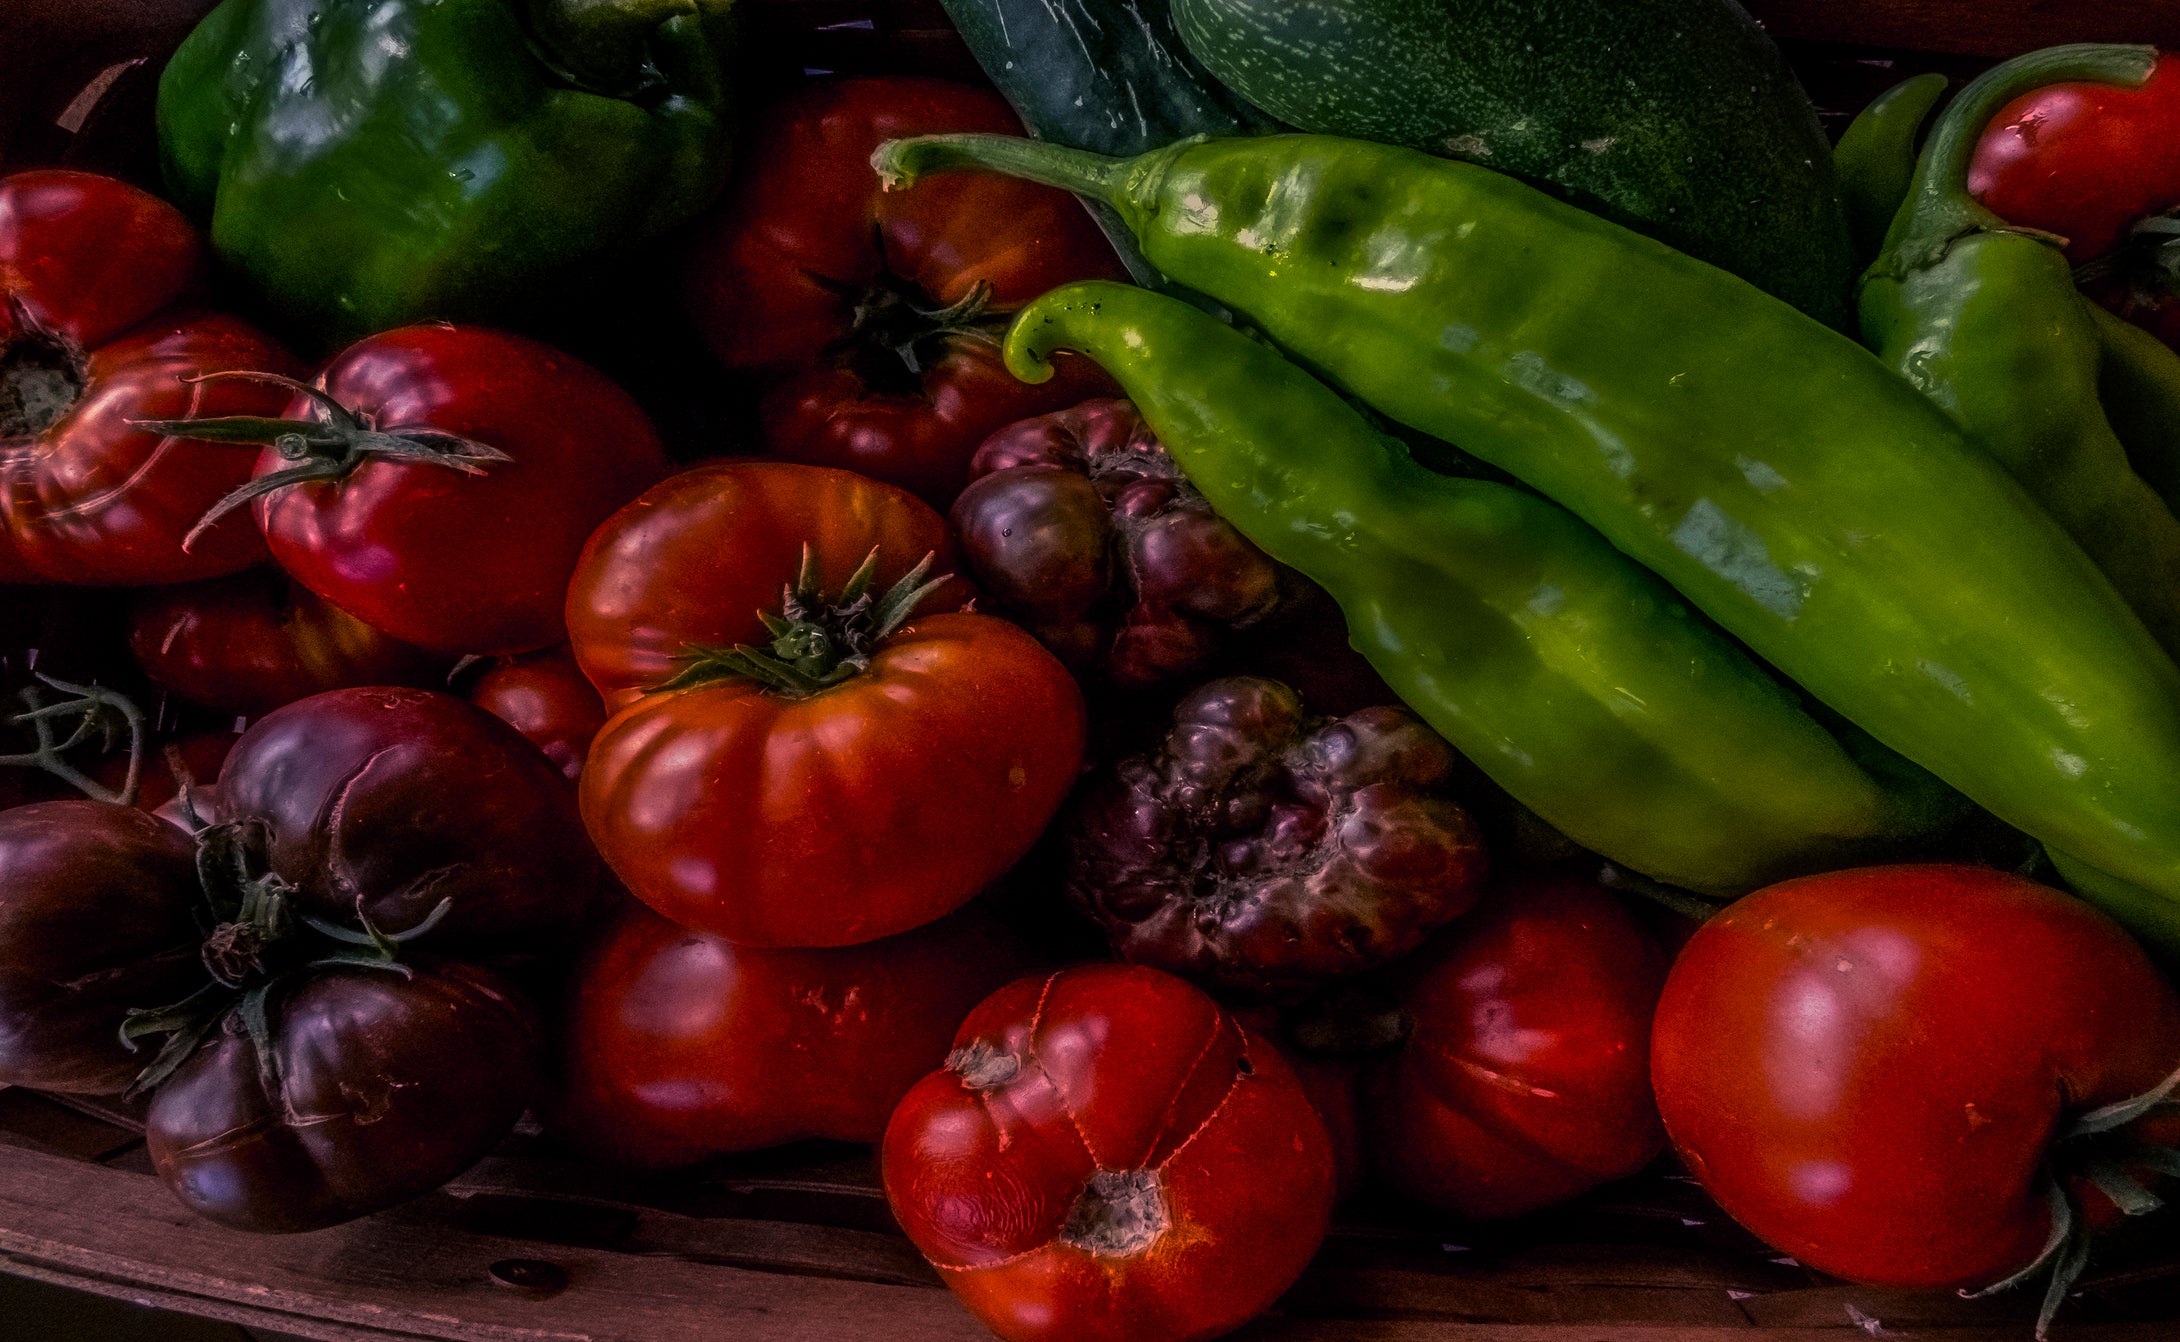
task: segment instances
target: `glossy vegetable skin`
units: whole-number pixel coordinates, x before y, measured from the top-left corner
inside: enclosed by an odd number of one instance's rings
[[[953,610],[967,594],[958,580],[920,590],[910,572],[929,557],[935,574],[953,567],[944,521],[910,494],[849,473],[783,462],[708,465],[672,478],[624,509],[594,535],[568,593],[574,655],[617,712],[596,737],[582,780],[583,815],[601,852],[631,892],[671,919],[748,946],[840,946],[902,933],[959,907],[1028,851],[1077,777],[1087,734],[1082,696],[1063,666],[1024,632],[996,617]],[[858,607],[845,588],[869,558],[864,592],[894,616]],[[771,683],[753,678],[751,653],[766,659]]]
[[[1480,167],[1357,142],[1296,135],[1187,144],[1125,162],[1019,141],[969,137],[892,144],[877,160],[895,178],[979,163],[1069,186],[1117,204],[1163,272],[1237,308],[1281,345],[1382,413],[1503,467],[1568,508],[1819,700],[2017,828],[2150,893],[2130,925],[2180,948],[2180,673],[2078,546],[1938,409],[1867,351],[1734,279]]]
[[[1853,846],[1908,828],[1911,818],[1786,692],[1657,581],[1560,508],[1508,485],[1438,476],[1416,464],[1345,402],[1273,351],[1177,300],[1115,285],[1083,285],[1057,291],[1025,310],[1009,340],[1012,367],[1033,378],[1052,348],[1084,349],[1122,383],[1177,460],[1220,513],[1278,558],[1323,584],[1345,609],[1350,637],[1413,710],[1517,798],[1582,844],[1659,878],[1704,889],[1747,889],[1779,873],[1805,871]]]
[[[209,217],[213,247],[288,321],[331,346],[424,319],[477,320],[552,283],[571,265],[654,238],[698,212],[725,180],[731,115],[725,78],[730,0],[662,6],[626,0],[223,0],[183,43],[160,77],[157,124],[168,178],[185,207]]]
[[[483,671],[469,689],[468,699],[516,728],[572,779],[579,777],[593,741],[606,719],[604,704],[565,646],[503,660]]]
[[[1918,161],[1918,136],[1932,109],[1948,90],[1948,79],[1942,74],[1928,73],[1910,78],[1879,95],[1858,114],[1835,148],[1835,163],[1857,258],[1865,265],[1880,253],[1895,216],[1908,196]]]
[[[2060,1139],[2083,1113],[2151,1091],[2180,1067],[2180,1000],[2118,926],[2080,902],[2017,877],[1963,866],[1868,868],[1789,882],[1752,895],[1706,923],[1674,965],[1654,1024],[1653,1075],[1666,1126],[1694,1175],[1746,1227],[1813,1268],[1870,1284],[1918,1288],[1990,1286],[2039,1257],[2054,1216],[2041,1173],[2052,1161],[2094,1223],[2114,1219],[2112,1206],[2079,1177],[2098,1143]],[[2179,1136],[2169,1115],[2111,1133],[2121,1167],[2129,1139]]]
[[[1980,129],[2017,91],[2063,77],[2098,75],[2126,85],[2147,76],[2155,55],[2147,48],[2060,47],[2008,62],[1970,84],[1940,117],[1925,150],[1908,199],[1859,293],[1864,342],[1953,417],[1973,441],[2007,469],[2089,554],[2168,651],[2180,650],[2180,519],[2134,471],[2100,404],[2100,374],[2106,358],[2098,324],[2077,290],[2067,258],[2051,240],[2019,231],[1969,198],[1965,178]]]
[[[1050,387],[1028,388],[1005,376],[996,343],[1008,312],[1058,283],[1118,273],[1110,251],[1077,203],[1046,188],[989,179],[960,178],[922,191],[882,194],[866,166],[878,143],[893,136],[952,130],[1013,131],[1017,126],[1003,102],[987,91],[934,79],[894,77],[821,81],[769,108],[754,138],[754,154],[725,205],[695,230],[684,299],[702,336],[726,366],[765,377],[771,384],[761,407],[767,455],[860,472],[908,490],[943,510],[967,482],[970,457],[989,434],[1009,423],[1072,405],[1104,389],[1094,370],[1077,364]]]
[[[986,915],[970,910],[908,933],[859,946],[827,949],[746,948],[672,923],[633,905],[590,952],[564,988],[565,1021],[556,1046],[556,1080],[546,1110],[553,1135],[586,1156],[644,1168],[668,1168],[805,1138],[876,1143],[901,1096],[944,1059],[954,1032],[979,1000],[1030,967],[1024,951]]]
[[[1273,620],[1295,595],[1296,580],[1214,512],[1127,402],[1102,398],[1004,427],[979,446],[971,467],[975,480],[954,502],[950,518],[970,574],[998,611],[1026,626],[1072,670],[1129,689],[1142,689],[1204,670],[1236,641],[1235,634]]]
[[[309,393],[298,392],[283,420],[198,423],[180,430],[208,439],[266,442],[254,478],[252,508],[276,561],[302,585],[368,625],[415,646],[448,655],[520,653],[563,641],[565,589],[577,556],[597,524],[670,471],[657,435],[640,405],[603,375],[559,350],[511,333],[441,323],[385,332],[352,345],[323,369]]]
[[[1201,992],[1170,976],[1141,966],[1093,965],[1017,982],[986,999],[962,1025],[946,1067],[919,1082],[893,1115],[880,1154],[888,1201],[903,1228],[973,1314],[1007,1342],[1065,1338],[1072,1342],[1175,1342],[1221,1336],[1261,1311],[1297,1277],[1324,1236],[1333,1198],[1332,1155],[1323,1125],[1280,1055]]]
[[[1364,1086],[1365,1150],[1385,1187],[1469,1218],[1508,1217],[1547,1207],[1644,1169],[1666,1146],[1649,1079],[1651,1019],[1666,977],[1667,957],[1614,896],[1588,880],[1532,878],[1505,883],[1397,971],[1395,988],[1411,1030],[1396,1055],[1371,1069]]]
[[[129,647],[146,675],[158,686],[195,705],[254,718],[313,694],[350,687],[402,685],[427,687],[443,681],[449,662],[393,638],[354,618],[274,569],[257,569],[230,577],[144,591],[130,604]]]
[[[277,408],[283,393],[246,385],[184,381],[202,374],[242,368],[292,372],[290,357],[268,338],[233,317],[187,306],[207,270],[202,241],[179,210],[122,181],[75,172],[37,171],[0,179],[0,523],[0,581],[124,585],[179,582],[234,572],[262,559],[264,546],[245,519],[230,519],[183,550],[182,541],[205,511],[247,478],[255,456],[249,449],[189,445],[131,424],[195,414],[265,414]]]

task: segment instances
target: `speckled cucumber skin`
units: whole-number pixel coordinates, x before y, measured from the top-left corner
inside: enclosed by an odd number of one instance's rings
[[[1477,162],[1543,184],[1567,199],[1743,277],[1837,328],[1848,323],[1855,276],[1850,242],[1828,144],[1810,102],[1767,35],[1734,0],[1172,0],[1173,19],[1190,52],[1220,80],[1271,115],[1307,131],[1386,142]]]

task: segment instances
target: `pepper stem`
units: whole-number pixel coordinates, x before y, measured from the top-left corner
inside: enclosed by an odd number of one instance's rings
[[[320,388],[282,375],[246,370],[202,374],[180,380],[189,385],[220,381],[251,381],[285,388],[310,401],[315,417],[298,419],[240,416],[177,420],[127,421],[131,427],[171,437],[212,443],[270,445],[293,466],[257,477],[224,497],[202,516],[181,543],[185,553],[216,522],[252,500],[298,484],[344,479],[368,459],[379,457],[445,467],[469,475],[482,475],[490,464],[511,461],[510,455],[490,445],[427,427],[384,432]]]
[[[893,140],[881,144],[870,160],[888,191],[903,189],[932,174],[961,169],[984,169],[1062,189],[1120,206],[1121,189],[1133,160],[1110,157],[1055,144],[1018,137],[987,134],[953,134]]]
[[[1966,180],[1977,145],[1987,126],[2004,107],[2022,94],[2057,83],[2084,81],[2138,87],[2148,79],[2157,64],[2156,48],[2139,45],[2072,44],[2044,49],[2004,63],[1972,81],[1942,114],[1921,155],[1909,197],[1887,234],[1884,251],[1870,273],[1896,278],[1939,263],[1958,239],[1977,232],[2011,232],[2049,237],[2008,223],[1972,198]]]

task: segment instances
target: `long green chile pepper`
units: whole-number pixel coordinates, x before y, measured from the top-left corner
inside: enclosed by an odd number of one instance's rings
[[[1916,140],[1922,126],[1949,84],[1943,74],[1928,73],[1910,78],[1879,95],[1858,115],[1836,146],[1834,160],[1856,256],[1865,265],[1877,256],[1898,210],[1908,197],[1917,164]]]
[[[2100,377],[2100,395],[2107,417],[2123,444],[2135,473],[2171,507],[2180,508],[2180,355],[2152,334],[2090,302],[2089,310],[2100,337],[2104,356]]]
[[[1048,379],[1055,349],[1083,351],[1118,381],[1186,473],[1221,514],[1271,554],[1325,586],[1345,611],[1353,643],[1407,703],[1514,796],[1578,842],[1642,873],[1701,890],[1731,892],[1845,860],[1910,820],[1786,690],[1651,575],[1562,508],[1515,486],[1433,474],[1332,391],[1265,345],[1181,301],[1115,283],[1079,283],[1047,294],[1019,314],[1005,346],[1009,369],[1028,382]]]
[[[1502,467],[1576,513],[1817,698],[2019,829],[2166,900],[2180,901],[2180,673],[2081,549],[1937,407],[1866,350],[1739,280],[1486,169],[1386,146],[1307,135],[1184,143],[1125,161],[1004,137],[939,137],[882,146],[875,161],[891,180],[980,165],[1076,190],[1115,205],[1163,273],[1227,303],[1311,367],[1382,413]]]
[[[1969,196],[1965,177],[1981,131],[2006,104],[2025,91],[2077,78],[2139,84],[2156,64],[2150,48],[2062,46],[2011,61],[1976,79],[1942,115],[1921,158],[1913,188],[1859,294],[1864,343],[1950,414],[1974,442],[2014,475],[2100,566],[2166,650],[2180,654],[2180,520],[2136,473],[2099,400],[2104,349],[2090,306],[2079,294],[2060,240],[2012,228]]]

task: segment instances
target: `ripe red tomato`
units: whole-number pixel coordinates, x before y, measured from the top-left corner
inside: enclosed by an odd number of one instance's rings
[[[630,891],[675,921],[750,946],[837,946],[891,936],[949,913],[1021,858],[1045,827],[1078,774],[1086,732],[1081,694],[1063,667],[1025,632],[994,617],[965,613],[922,614],[892,630],[886,611],[895,596],[910,605],[913,567],[930,555],[942,573],[952,557],[942,518],[909,494],[849,473],[782,463],[718,463],[673,477],[616,515],[591,540],[569,589],[569,622],[576,659],[618,712],[597,735],[582,780],[583,814],[598,848]],[[844,600],[843,586],[867,556],[876,556],[864,601]],[[774,669],[772,686],[752,677],[751,644]],[[957,605],[966,589],[951,582],[928,595]]]
[[[151,589],[138,596],[130,613],[129,643],[138,663],[152,682],[187,701],[213,710],[253,717],[314,694],[347,687],[403,685],[426,687],[442,682],[450,661],[398,641],[332,605],[273,568],[263,568],[196,584]]]
[[[2180,1000],[2121,929],[2084,903],[2018,877],[1977,868],[1930,865],[1864,869],[1790,881],[1749,895],[1702,926],[1673,968],[1653,1027],[1653,1078],[1667,1130],[1692,1171],[1724,1208],[1760,1237],[1814,1268],[1871,1285],[1920,1288],[1989,1286],[2031,1263],[2045,1245],[2054,1215],[2039,1173],[2085,1142],[2055,1141],[2081,1113],[2148,1092],[2180,1067]],[[2099,1220],[2112,1211],[2099,1197],[2086,1207]],[[2151,1124],[2114,1134],[2149,1137]]]
[[[1118,263],[1081,205],[1060,191],[993,175],[955,174],[902,191],[884,192],[868,161],[879,144],[893,137],[946,132],[1020,133],[1020,125],[995,93],[931,78],[891,77],[822,81],[772,107],[751,142],[756,148],[727,204],[698,230],[685,301],[703,334],[724,364],[776,380],[762,407],[768,452],[791,460],[852,469],[906,488],[944,509],[968,481],[969,461],[983,439],[1007,423],[1071,406],[1110,387],[1088,361],[1063,356],[1053,381],[1034,387],[1011,378],[998,355],[1005,314],[1061,283],[1090,278],[1121,278]]]
[[[599,695],[575,662],[569,649],[564,646],[504,659],[484,671],[470,689],[469,700],[511,724],[558,765],[569,779],[579,778],[593,741],[608,716]]]
[[[1002,1338],[1143,1342],[1211,1338],[1232,1330],[1270,1304],[1300,1273],[1324,1237],[1334,1193],[1333,1157],[1323,1124],[1283,1059],[1201,991],[1163,972],[1137,966],[1095,965],[1016,982],[988,999],[963,1024],[945,1068],[926,1077],[903,1101],[886,1131],[881,1164],[889,1202],[900,1224],[972,1313]]]
[[[489,329],[439,324],[409,327],[368,338],[348,348],[319,374],[316,397],[298,394],[286,410],[290,429],[258,459],[253,489],[295,480],[256,497],[254,511],[276,561],[304,587],[392,638],[441,654],[508,654],[548,646],[565,638],[562,609],[569,574],[592,529],[669,471],[662,447],[643,410],[613,382],[573,357],[530,339]],[[279,426],[241,432],[262,442]]]
[[[743,947],[681,927],[634,903],[570,979],[549,1128],[583,1154],[638,1167],[669,1167],[806,1138],[876,1143],[901,1096],[945,1059],[954,1032],[976,1002],[1029,967],[1026,953],[988,916],[971,909],[899,936],[845,949],[767,949]]]
[[[1411,1028],[1404,1046],[1369,1075],[1366,1103],[1371,1159],[1388,1188],[1476,1219],[1516,1215],[1554,1204],[1644,1168],[1666,1145],[1649,1082],[1650,1023],[1665,977],[1667,959],[1616,897],[1586,879],[1534,878],[1505,885],[1398,970],[1398,995]]]
[[[263,543],[243,518],[208,529],[185,553],[182,541],[206,510],[249,478],[256,454],[247,448],[186,443],[132,426],[132,422],[273,413],[285,397],[262,386],[235,382],[187,383],[183,378],[235,369],[292,372],[290,357],[270,340],[236,318],[177,306],[205,269],[202,242],[179,210],[124,182],[83,173],[37,170],[0,180],[0,523],[0,581],[124,585],[177,582],[229,573],[263,559]]]

